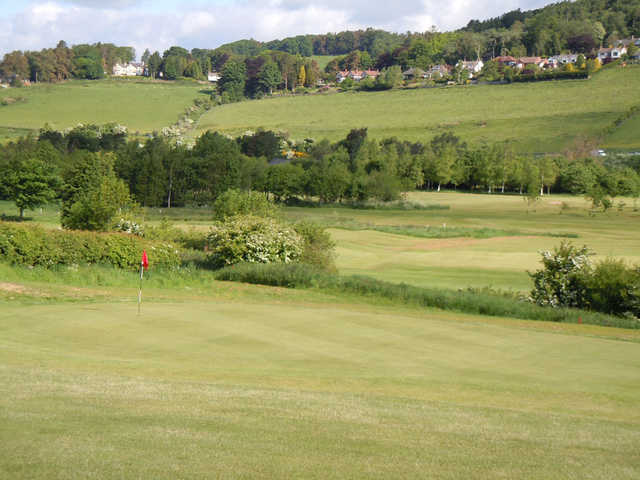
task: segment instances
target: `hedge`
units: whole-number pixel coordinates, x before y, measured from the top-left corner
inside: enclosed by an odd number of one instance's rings
[[[48,230],[38,226],[27,226],[15,223],[0,222],[0,260],[12,264],[48,267],[58,265],[103,264],[125,269],[136,268],[140,263],[142,251],[147,250],[151,266],[176,267],[180,265],[180,257],[177,248],[167,242],[149,241],[136,236],[122,233],[100,233],[80,231]]]

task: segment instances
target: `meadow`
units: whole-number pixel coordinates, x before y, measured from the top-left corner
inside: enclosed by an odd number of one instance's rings
[[[106,123],[115,122],[127,126],[131,132],[150,133],[175,123],[187,107],[193,104],[194,99],[200,96],[208,98],[201,85],[190,83],[153,82],[148,80],[134,80],[109,79],[97,81],[83,81],[77,80],[56,84],[39,84],[26,88],[0,89],[0,103],[3,99],[21,97],[23,100],[0,107],[0,139],[8,139],[23,135],[28,131],[36,132],[47,123],[58,129],[64,129],[83,122],[101,125]]]
[[[216,281],[214,272],[191,267],[168,273],[154,269],[145,276],[141,316],[136,313],[138,273],[97,266],[59,267],[51,270],[0,265],[0,440],[0,477],[23,479],[104,478],[421,478],[633,479],[640,477],[640,330],[473,315],[422,307],[340,291],[292,289]],[[440,192],[413,192],[406,195],[407,204],[423,208],[356,209],[338,205],[314,208],[286,207],[282,214],[290,220],[311,219],[328,226],[337,246],[336,264],[341,274],[361,274],[389,281],[444,288],[487,287],[524,292],[531,287],[526,270],[538,268],[539,249],[554,247],[564,238],[589,246],[601,254],[640,263],[640,215],[631,199],[617,199],[614,209],[592,215],[585,199],[551,194],[530,208],[520,196]],[[180,228],[206,230],[213,219],[211,209],[147,209],[146,221],[157,224],[165,217]],[[26,212],[30,222],[58,229],[58,205]],[[0,201],[0,215],[16,215],[15,206]],[[446,230],[467,236],[449,237]]]
[[[604,69],[589,80],[556,81],[525,84],[456,86],[375,92],[346,93],[273,98],[220,106],[203,116],[198,126],[200,131],[215,130],[234,135],[260,128],[279,130],[289,133],[293,139],[301,140],[308,137],[336,141],[344,138],[350,129],[368,127],[370,136],[377,138],[395,137],[415,141],[425,141],[442,132],[450,131],[472,144],[508,141],[518,150],[524,152],[558,152],[571,146],[577,137],[596,138],[623,112],[639,102],[637,94],[640,84],[640,65],[623,68]],[[628,148],[640,146],[640,141],[632,127],[623,131],[615,141]]]

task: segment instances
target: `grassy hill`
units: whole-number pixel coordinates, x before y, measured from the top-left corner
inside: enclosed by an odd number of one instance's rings
[[[28,130],[39,130],[46,122],[60,129],[73,126],[80,122],[99,124],[115,122],[125,125],[133,132],[150,132],[175,123],[180,115],[201,93],[203,87],[198,84],[153,82],[144,80],[103,80],[101,81],[71,81],[59,84],[39,84],[28,88],[0,90],[0,101],[9,98],[19,100],[6,106],[0,106],[0,136],[14,137]]]
[[[503,141],[512,141],[520,151],[537,152],[560,151],[573,143],[577,136],[597,136],[624,111],[639,102],[640,80],[640,67],[601,71],[590,80],[544,82],[529,84],[487,85],[362,93],[347,93],[266,99],[226,105],[214,109],[201,118],[199,125],[201,131],[212,129],[232,134],[238,134],[248,129],[266,128],[287,131],[293,138],[340,139],[352,128],[368,127],[371,135],[378,138],[395,136],[402,139],[425,141],[444,131],[451,131],[472,143]],[[640,146],[640,139],[630,131],[623,135],[627,145]]]

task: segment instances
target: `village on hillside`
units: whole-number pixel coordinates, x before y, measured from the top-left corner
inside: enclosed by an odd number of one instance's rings
[[[472,60],[461,59],[456,65],[436,64],[425,70],[413,66],[401,72],[405,81],[421,79],[428,80],[439,80],[449,78],[456,69],[460,72],[462,78],[475,79],[479,77],[488,63],[493,62],[501,69],[508,66],[517,72],[528,73],[539,71],[553,71],[559,69],[571,70],[578,62],[581,54],[568,52],[547,57],[535,56],[514,57],[507,55],[497,56],[484,62],[482,59]],[[598,49],[593,59],[602,66],[622,58],[628,54],[630,45],[636,46],[628,57],[632,61],[640,61],[640,38],[633,37],[625,39],[618,40],[614,46],[604,47]],[[340,84],[348,79],[357,82],[367,79],[377,80],[382,71],[378,69],[352,69],[338,71],[335,75],[335,83]],[[116,63],[113,68],[112,75],[125,77],[132,76],[150,76],[149,70],[143,62],[131,62],[129,63]],[[220,81],[220,72],[210,71],[207,74],[207,81],[214,83]],[[318,78],[318,85],[326,85],[326,79]]]

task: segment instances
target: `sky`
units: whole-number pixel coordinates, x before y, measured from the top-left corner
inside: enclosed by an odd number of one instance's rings
[[[397,2],[374,0],[229,0],[0,0],[0,56],[14,50],[37,50],[54,47],[60,39],[70,44],[102,42],[134,47],[139,57],[145,48],[162,52],[173,44],[188,48],[215,48],[225,43],[246,38],[266,41],[301,34],[315,34],[371,27],[397,32],[426,31],[435,25],[441,32],[465,26],[469,20],[490,18],[517,8],[528,10],[548,4],[550,0],[402,0]]]

